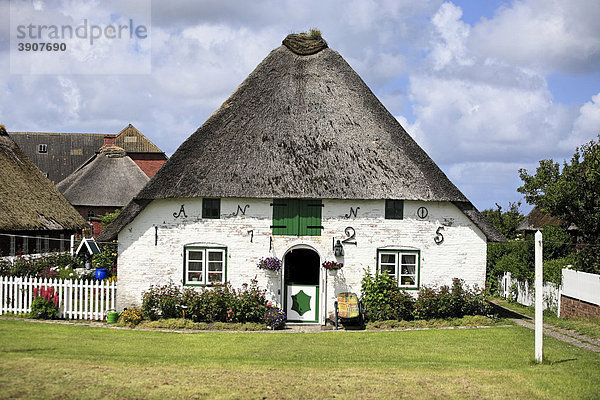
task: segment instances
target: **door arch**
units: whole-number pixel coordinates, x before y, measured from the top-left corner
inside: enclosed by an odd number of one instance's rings
[[[285,296],[285,308],[288,321],[293,322],[318,323],[320,305],[319,301],[320,281],[320,256],[314,249],[307,247],[297,247],[289,250],[284,256],[284,269],[283,280]]]

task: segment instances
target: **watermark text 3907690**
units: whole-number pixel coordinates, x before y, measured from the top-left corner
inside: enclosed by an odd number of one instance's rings
[[[74,2],[67,0],[10,0],[10,37],[11,41],[10,62],[10,72],[16,74],[149,74],[151,70],[151,17],[150,0],[104,0],[100,2]]]

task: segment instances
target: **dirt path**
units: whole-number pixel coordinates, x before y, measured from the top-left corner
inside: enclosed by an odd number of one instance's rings
[[[548,335],[562,341],[584,349],[599,353],[600,353],[600,340],[586,336],[570,330],[566,330],[546,323],[543,323],[544,334]],[[513,318],[509,318],[517,325],[522,326],[533,330],[535,327],[533,319],[526,315],[514,311],[494,302],[494,306],[502,309],[509,315],[513,316]]]

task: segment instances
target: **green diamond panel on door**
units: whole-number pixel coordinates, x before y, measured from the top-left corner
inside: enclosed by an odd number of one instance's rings
[[[299,322],[318,322],[318,299],[319,285],[292,285],[287,285],[286,307],[287,317],[288,321]]]

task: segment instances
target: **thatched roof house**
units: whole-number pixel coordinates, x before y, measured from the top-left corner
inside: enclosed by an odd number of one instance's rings
[[[408,134],[371,91],[359,76],[338,53],[317,40],[302,41],[297,38],[295,43],[290,40],[271,52],[208,120],[182,144],[151,182],[139,193],[135,200],[104,234],[113,238],[150,200],[165,198],[215,197],[365,199],[393,199],[453,202],[473,220],[492,242],[504,239]]]
[[[0,229],[3,254],[7,254],[11,248],[10,237],[5,234],[17,234],[21,236],[43,236],[54,237],[58,234],[64,234],[82,229],[87,224],[84,220],[62,195],[23,152],[8,135],[3,125],[0,127]],[[19,246],[20,240],[15,244],[13,236],[12,247]],[[35,250],[28,245],[30,252]]]
[[[516,229],[518,231],[523,231],[528,233],[532,233],[538,230],[542,230],[546,226],[565,226],[566,224],[564,221],[545,212],[539,207],[535,206],[529,213],[519,225]],[[574,225],[569,225],[568,230],[572,231],[576,231],[577,227]]]
[[[117,146],[105,147],[56,186],[73,206],[94,206],[123,207],[145,186],[149,179],[131,158],[126,154],[125,150]]]
[[[383,106],[357,74],[336,51],[329,49],[319,34],[289,35],[280,47],[272,51],[208,120],[180,146],[170,159],[98,238],[104,240],[119,238],[119,308],[139,304],[144,289],[171,281],[188,286],[206,286],[227,281],[237,288],[254,279],[287,314],[288,322],[323,323],[334,315],[333,306],[338,293],[359,292],[364,270],[385,272],[393,276],[401,289],[415,292],[423,285],[451,284],[456,276],[472,286],[485,284],[487,242],[504,240]],[[273,274],[256,268],[266,256],[280,259],[282,272]],[[326,266],[335,261],[345,269],[332,275]]]
[[[96,217],[116,210],[128,204],[134,197],[146,184],[150,179],[127,154],[123,148],[116,146],[102,147],[101,152],[95,155],[56,186],[67,199],[80,213],[85,218]]]

